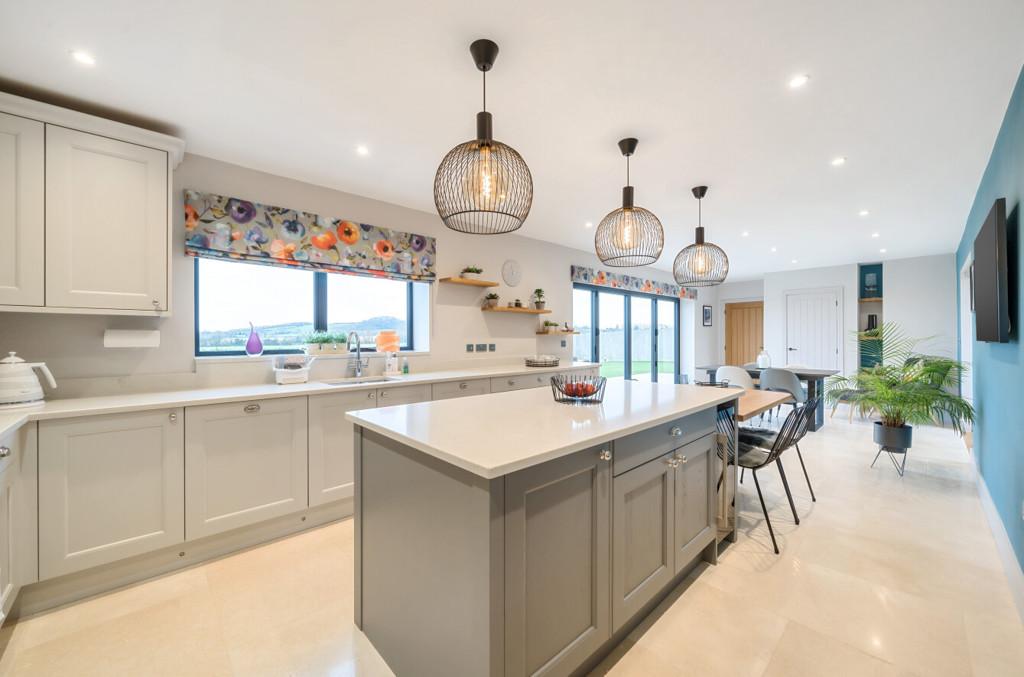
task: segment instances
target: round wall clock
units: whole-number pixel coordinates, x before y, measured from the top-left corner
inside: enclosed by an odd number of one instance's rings
[[[510,287],[516,287],[520,282],[522,278],[522,270],[520,265],[516,260],[510,259],[505,261],[502,267],[502,276],[505,283]]]

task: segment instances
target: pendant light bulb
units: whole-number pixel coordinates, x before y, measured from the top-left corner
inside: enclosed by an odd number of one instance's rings
[[[636,219],[632,209],[624,209],[615,230],[614,239],[615,245],[620,249],[627,252],[636,249],[638,237]]]
[[[478,150],[479,156],[476,170],[466,176],[466,193],[471,195],[474,208],[480,210],[499,209],[506,198],[505,184],[497,163],[493,157],[491,148],[487,145],[481,145]]]

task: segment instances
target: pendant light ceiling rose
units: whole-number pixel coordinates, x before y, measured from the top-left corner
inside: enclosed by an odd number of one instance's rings
[[[695,243],[685,248],[678,253],[673,263],[673,275],[678,285],[686,287],[704,287],[718,285],[725,281],[729,270],[729,262],[726,253],[718,246],[705,240],[705,232],[702,223],[701,202],[708,192],[707,186],[695,186],[691,191],[698,202],[698,225],[695,230]]]
[[[482,110],[476,115],[476,138],[456,146],[443,159],[436,172],[434,183],[434,201],[438,214],[449,229],[468,234],[501,234],[515,231],[522,226],[531,209],[533,194],[532,176],[526,163],[516,150],[493,138],[493,118],[486,105],[486,75],[493,67],[499,51],[497,44],[488,39],[479,39],[470,44],[470,52],[478,70],[482,72]]]
[[[595,250],[602,263],[615,267],[627,267],[649,265],[657,261],[664,246],[664,231],[659,219],[649,210],[636,206],[634,200],[634,189],[629,180],[629,159],[636,151],[638,140],[631,137],[622,139],[617,143],[621,153],[626,159],[627,169],[626,183],[622,191],[622,207],[604,216],[595,233]]]

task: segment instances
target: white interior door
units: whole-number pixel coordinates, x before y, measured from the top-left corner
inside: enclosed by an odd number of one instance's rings
[[[786,364],[817,369],[840,369],[841,325],[840,321],[839,294],[834,290],[791,291],[786,297],[787,327]]]

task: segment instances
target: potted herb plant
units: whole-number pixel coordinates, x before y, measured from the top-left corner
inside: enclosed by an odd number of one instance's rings
[[[853,376],[838,375],[828,379],[825,396],[834,411],[841,401],[865,414],[877,414],[880,419],[874,423],[873,439],[883,451],[905,454],[912,444],[912,425],[948,421],[956,432],[963,434],[975,418],[972,405],[957,394],[961,377],[966,367],[961,362],[948,357],[924,355],[914,351],[921,339],[908,338],[896,323],[883,323],[878,328],[856,333],[862,361],[872,366],[860,368]]]
[[[543,310],[546,304],[544,291],[542,288],[538,288],[533,291],[533,296],[535,308],[539,310]]]
[[[544,333],[552,333],[556,331],[559,326],[557,322],[549,321],[544,321],[543,323]]]
[[[326,332],[314,332],[306,336],[306,352],[310,355],[319,355],[326,354],[327,350],[325,350],[333,340],[331,335]]]
[[[480,275],[483,271],[481,268],[474,266],[468,266],[463,268],[460,272],[460,277],[466,279],[478,279]]]
[[[500,296],[496,293],[492,292],[485,295],[484,299],[486,308],[495,308],[497,305]]]

